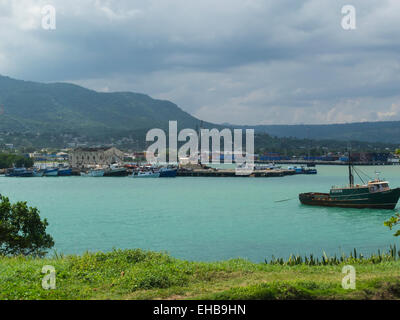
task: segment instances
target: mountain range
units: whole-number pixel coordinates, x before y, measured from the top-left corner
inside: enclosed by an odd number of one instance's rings
[[[118,133],[119,137],[125,132],[131,132],[148,130],[152,128],[168,128],[168,120],[177,120],[180,128],[197,128],[201,125],[206,128],[222,128],[222,125],[202,121],[189,114],[170,101],[154,99],[144,94],[129,92],[115,92],[109,93],[99,92],[68,83],[41,83],[14,79],[0,75],[0,131],[47,133],[76,133],[92,136]],[[305,139],[328,139],[345,141],[354,140],[372,142],[398,143],[400,135],[400,121],[371,122],[340,124],[314,125],[273,125],[243,126],[229,125],[236,128],[254,128],[257,132],[279,137],[291,137]]]

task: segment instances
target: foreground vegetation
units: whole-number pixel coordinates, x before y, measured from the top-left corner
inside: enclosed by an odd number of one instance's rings
[[[53,258],[13,257],[0,257],[0,299],[400,299],[400,261],[397,254],[393,256],[389,253],[381,254],[381,258],[373,260],[348,257],[345,261],[329,264],[311,265],[304,262],[295,264],[287,261],[258,264],[239,259],[212,263],[190,262],[176,259],[166,254],[136,250],[115,250],[108,253],[87,253],[80,256],[64,256],[55,254]],[[42,289],[42,268],[46,265],[52,265],[56,271],[56,290],[46,290]],[[356,268],[356,289],[342,289],[342,280],[345,275],[342,271],[343,266],[350,264]]]

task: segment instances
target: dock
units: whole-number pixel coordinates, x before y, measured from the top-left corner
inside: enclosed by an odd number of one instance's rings
[[[187,177],[281,177],[289,175],[293,175],[296,174],[295,170],[276,169],[270,170],[257,170],[253,171],[250,175],[236,175],[235,169],[197,169],[191,170],[179,169],[176,176]]]
[[[267,164],[272,162],[275,164],[284,165],[282,164],[291,165],[314,165],[312,166],[319,165],[332,165],[347,166],[349,162],[337,161],[333,161],[311,160],[303,160],[297,159],[299,160],[283,160],[265,161],[261,161],[259,160],[255,161],[255,164]],[[392,163],[380,161],[362,161],[364,162],[357,161],[352,161],[353,164],[357,166],[377,166],[394,165],[398,165],[398,163]]]

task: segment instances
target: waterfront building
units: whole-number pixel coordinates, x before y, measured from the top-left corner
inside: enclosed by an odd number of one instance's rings
[[[123,162],[124,158],[124,153],[114,147],[99,147],[95,148],[78,148],[71,151],[69,157],[70,165],[74,168],[86,167],[100,165],[107,166],[116,163]]]

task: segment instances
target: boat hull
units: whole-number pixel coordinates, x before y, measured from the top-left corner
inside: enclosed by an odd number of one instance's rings
[[[83,177],[103,177],[104,175],[104,170],[90,170],[88,173],[82,172],[79,174]]]
[[[37,171],[34,171],[33,174],[34,177],[43,177],[45,172],[43,171],[39,171],[41,170]]]
[[[166,168],[168,169],[162,169],[159,171],[160,175],[160,177],[176,177],[177,175],[177,169],[172,169]]]
[[[58,169],[46,169],[45,173],[44,171],[44,176],[49,177],[54,177],[58,176]]]
[[[127,169],[125,168],[117,168],[119,169],[114,169],[105,171],[104,174],[105,177],[116,177],[127,176],[128,174]]]
[[[140,173],[134,173],[130,176],[133,178],[158,178],[160,177],[160,173],[159,172],[153,173],[142,173],[138,172]]]
[[[25,171],[27,172],[15,173],[10,173],[6,174],[6,177],[34,177],[33,172]]]
[[[59,169],[58,172],[58,176],[71,176],[72,174],[72,169],[70,168],[66,169]]]
[[[398,200],[400,196],[400,188],[399,188],[378,192],[371,193],[355,194],[347,197],[341,198],[333,197],[327,193],[303,193],[299,195],[299,199],[301,203],[306,205],[321,206],[335,207],[352,208],[359,208],[388,209],[392,210],[396,207]]]

